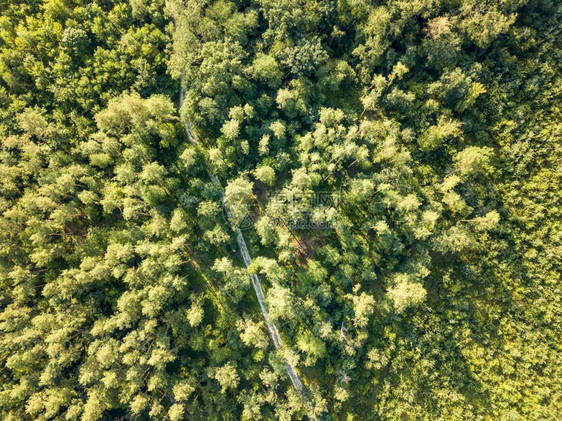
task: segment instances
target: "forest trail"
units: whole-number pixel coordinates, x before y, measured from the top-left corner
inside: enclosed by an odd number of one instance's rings
[[[260,306],[261,312],[275,347],[278,351],[282,349],[282,341],[278,330],[275,324],[270,322],[264,294],[259,277],[255,274],[251,274],[250,279],[255,292],[256,297]],[[236,240],[246,267],[247,268],[251,265],[252,260],[243,235],[240,229],[237,226],[234,231],[236,236]],[[285,361],[285,366],[290,379],[294,387],[299,394],[304,397],[304,387],[295,369],[289,362]],[[191,123],[187,120],[182,120],[188,138],[191,143],[200,148],[201,145],[193,131]],[[220,182],[213,172],[207,160],[204,162],[209,178],[215,183],[222,186]],[[182,106],[184,101],[184,74],[182,74],[180,82],[180,93],[179,110]],[[224,202],[224,190],[222,193],[222,204],[225,209],[227,215],[230,213]]]

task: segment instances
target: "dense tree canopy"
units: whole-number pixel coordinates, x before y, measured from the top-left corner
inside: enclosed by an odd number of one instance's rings
[[[562,8],[549,0],[485,1],[250,0],[0,1],[0,418],[8,420],[227,419],[453,419],[556,420],[562,412],[561,294],[562,252],[561,40]],[[263,311],[250,275],[261,278],[268,318]],[[247,269],[240,251],[240,228],[254,262]],[[288,366],[296,368],[304,393],[292,387]],[[283,345],[276,346],[271,327],[278,329]]]

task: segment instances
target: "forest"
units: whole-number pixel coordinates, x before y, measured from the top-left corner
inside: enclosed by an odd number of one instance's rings
[[[0,0],[0,419],[5,421],[244,420],[445,420],[558,421],[562,413],[562,2],[551,0]]]

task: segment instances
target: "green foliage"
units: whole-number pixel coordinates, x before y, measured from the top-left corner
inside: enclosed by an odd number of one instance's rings
[[[0,3],[0,418],[8,420],[187,419],[424,419],[558,419],[561,412],[560,318],[561,229],[560,65],[561,9],[557,2],[452,1],[149,0],[91,2],[47,0]],[[270,316],[264,321],[249,275],[259,274]],[[233,230],[242,227],[253,263],[246,271]],[[288,378],[286,362],[296,367],[306,392],[298,395]],[[270,333],[278,328],[284,347],[275,349]],[[190,142],[183,123],[192,128],[198,142]],[[183,107],[175,109],[181,83]]]
[[[249,215],[251,205],[253,197],[252,188],[252,183],[242,176],[233,180],[226,186],[225,191],[224,203],[225,207],[229,209],[229,218],[233,226],[238,226],[243,219]]]

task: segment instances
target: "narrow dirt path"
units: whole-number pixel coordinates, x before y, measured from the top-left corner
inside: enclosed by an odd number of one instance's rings
[[[264,294],[259,277],[255,274],[251,274],[250,279],[257,299],[260,306],[261,312],[276,350],[281,350],[283,346],[279,332],[275,324],[270,322]],[[247,268],[251,265],[252,260],[243,235],[239,228],[235,228],[236,240],[240,250],[244,263]],[[304,396],[304,387],[295,369],[289,362],[285,361],[285,367],[294,387],[301,396]],[[201,145],[193,131],[190,121],[183,121],[188,140],[197,147],[201,149]],[[222,186],[220,182],[213,172],[208,162],[204,162],[209,178],[215,183]],[[184,78],[183,74],[180,82],[181,86],[179,107],[183,106],[184,96],[184,90],[183,86]],[[225,209],[226,214],[230,213],[224,202],[224,191],[223,189],[222,204]]]

